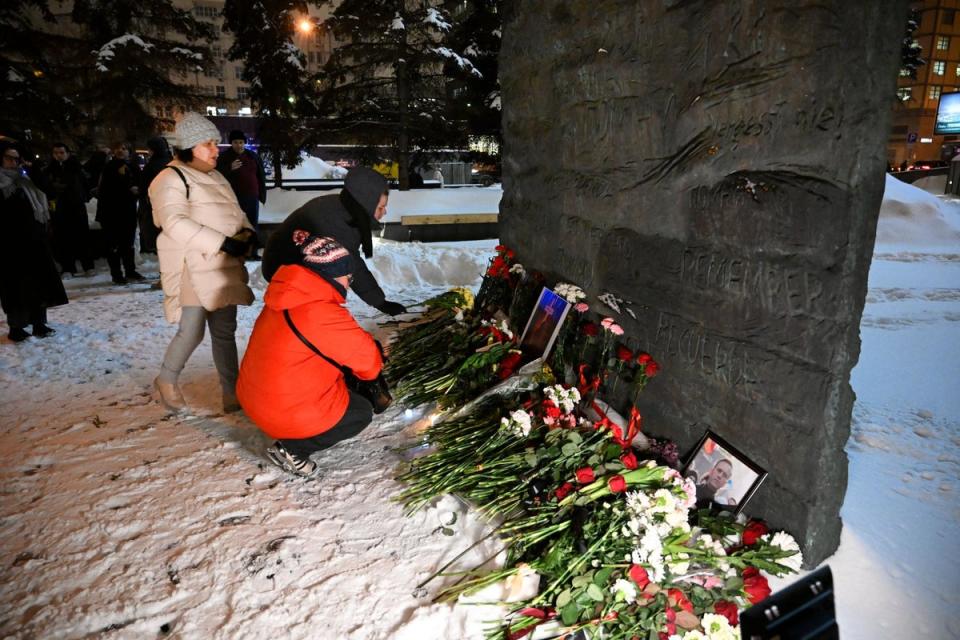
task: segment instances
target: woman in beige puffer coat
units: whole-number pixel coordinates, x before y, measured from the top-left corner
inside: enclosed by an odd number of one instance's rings
[[[230,184],[215,170],[220,134],[215,125],[199,114],[189,112],[176,126],[177,158],[158,174],[148,187],[154,222],[162,230],[157,241],[166,320],[180,325],[165,354],[160,373],[154,384],[162,404],[175,413],[186,411],[187,406],[178,384],[178,377],[190,355],[202,341],[205,325],[210,327],[213,357],[221,381],[224,411],[238,411],[235,389],[238,372],[238,359],[235,338],[237,305],[250,305],[254,299],[243,260],[252,250],[255,236],[251,225],[240,208]]]

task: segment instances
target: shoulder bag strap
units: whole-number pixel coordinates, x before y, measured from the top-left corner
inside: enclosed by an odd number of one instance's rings
[[[168,165],[169,166],[165,167],[170,169],[177,173],[184,185],[186,189],[186,197],[189,201],[190,193],[190,187],[183,172],[177,167]]]
[[[338,363],[324,354],[303,335],[298,329],[292,320],[288,309],[284,309],[283,312],[284,317],[288,325],[296,336],[310,349],[319,356],[338,369],[342,371],[342,366]]]

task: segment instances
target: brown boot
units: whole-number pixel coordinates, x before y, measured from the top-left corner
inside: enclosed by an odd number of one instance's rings
[[[170,383],[162,381],[159,377],[154,380],[154,387],[157,393],[159,401],[166,409],[173,413],[182,413],[187,411],[187,407],[186,402],[179,387],[176,383]]]

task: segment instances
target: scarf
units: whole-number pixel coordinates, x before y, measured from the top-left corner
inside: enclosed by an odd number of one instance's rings
[[[32,209],[35,220],[41,224],[48,224],[50,217],[46,195],[36,187],[28,177],[22,175],[18,169],[0,169],[0,190],[6,200],[18,190],[22,190]]]
[[[367,258],[372,257],[372,238],[371,223],[372,217],[356,199],[344,188],[340,193],[340,201],[350,214],[353,222],[353,226],[359,230],[361,238],[361,243],[364,255]]]

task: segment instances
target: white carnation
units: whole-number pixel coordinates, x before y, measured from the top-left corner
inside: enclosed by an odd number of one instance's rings
[[[798,544],[792,536],[785,532],[781,531],[773,534],[772,538],[768,535],[763,536],[764,541],[768,539],[771,546],[777,547],[786,552],[792,552],[792,555],[777,560],[778,563],[788,567],[791,571],[796,572],[800,570],[803,560],[802,553]]]
[[[637,590],[635,584],[622,578],[617,580],[611,588],[611,592],[615,595],[619,595],[622,594],[625,602],[631,604],[635,602],[637,597]]]

